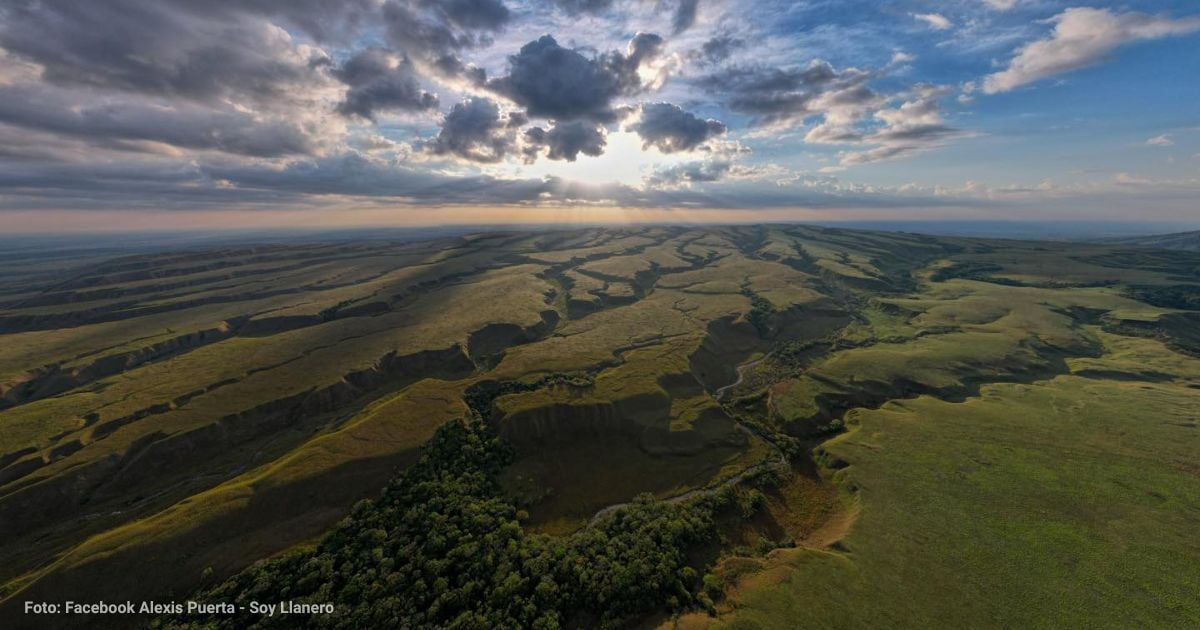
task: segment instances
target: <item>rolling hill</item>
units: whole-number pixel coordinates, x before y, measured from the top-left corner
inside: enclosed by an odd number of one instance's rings
[[[968,627],[1179,627],[1200,623],[1195,525],[1200,515],[1200,301],[1200,253],[1143,249],[1131,243],[1042,243],[782,225],[763,226],[606,228],[485,233],[420,240],[241,243],[122,255],[112,252],[14,256],[0,276],[0,616],[16,627],[79,624],[79,617],[31,618],[20,613],[23,601],[181,599],[334,603],[338,611],[279,616],[166,615],[160,626],[361,627],[365,624],[728,627],[865,626],[924,627],[949,620]],[[130,618],[87,619],[121,628]]]
[[[1142,247],[1156,248],[1195,252],[1200,250],[1200,231],[1189,231],[1157,235],[1108,239],[1108,242],[1124,245]]]

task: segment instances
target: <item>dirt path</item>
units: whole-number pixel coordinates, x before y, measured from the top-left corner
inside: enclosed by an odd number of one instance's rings
[[[768,353],[758,359],[738,366],[737,371],[738,378],[735,382],[717,389],[714,393],[714,398],[720,402],[726,392],[742,384],[744,381],[746,371],[751,369],[770,358],[774,351]]]

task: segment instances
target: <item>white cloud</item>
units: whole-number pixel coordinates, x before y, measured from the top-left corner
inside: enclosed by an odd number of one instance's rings
[[[1182,35],[1200,30],[1200,17],[1175,19],[1133,12],[1117,14],[1102,8],[1068,8],[1049,20],[1056,25],[1049,37],[1028,44],[1018,51],[1005,70],[986,76],[983,85],[983,92],[990,94],[1006,92],[1022,85],[1098,63],[1104,56],[1120,46],[1131,42]]]
[[[960,84],[961,93],[957,97],[958,102],[965,105],[973,103],[975,99],[973,94],[978,88],[977,84],[971,80]]]
[[[929,150],[943,145],[949,141],[969,135],[965,132],[947,125],[941,114],[937,100],[953,91],[945,86],[922,85],[914,88],[905,101],[896,107],[877,111],[873,117],[883,125],[873,132],[858,139],[856,143],[875,146],[865,150],[844,152],[839,155],[839,165],[843,167],[894,159]],[[850,143],[842,139],[843,144]]]
[[[1133,175],[1127,172],[1117,172],[1113,178],[1113,182],[1118,185],[1125,186],[1135,186],[1150,185],[1155,183],[1153,180],[1138,176]]]
[[[990,7],[996,10],[1005,11],[1014,8],[1018,2],[1018,0],[983,0]]]
[[[1168,134],[1163,134],[1146,140],[1145,144],[1151,146],[1158,146],[1162,147],[1173,146],[1174,143]]]
[[[953,24],[949,19],[940,14],[934,13],[920,14],[914,13],[912,18],[925,22],[932,28],[936,30],[943,30],[951,28]]]

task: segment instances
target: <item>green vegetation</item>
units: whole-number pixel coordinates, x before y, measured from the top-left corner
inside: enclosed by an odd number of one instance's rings
[[[933,627],[1188,627],[1200,623],[1194,530],[1200,504],[1197,410],[1200,406],[1200,254],[1111,243],[1035,243],[774,225],[698,228],[591,229],[486,234],[421,242],[312,243],[154,253],[49,255],[0,271],[0,616],[18,615],[23,600],[180,598],[335,602],[335,615],[286,619],[314,626],[592,627],[662,623],[684,627]],[[282,626],[280,618],[163,618],[161,625]]]
[[[750,310],[746,315],[746,319],[754,328],[760,337],[769,337],[771,333],[770,317],[774,310],[772,303],[768,300],[762,297],[749,288],[745,288],[741,293],[750,299],[751,306]]]
[[[1200,623],[1200,583],[1193,568],[1200,554],[1191,531],[1200,506],[1200,441],[1195,410],[1200,409],[1200,363],[1192,358],[1197,326],[1192,313],[1163,312],[1187,270],[1196,260],[1150,254],[1144,260],[1122,251],[1122,261],[1162,275],[1141,277],[1159,282],[1118,290],[1103,289],[1133,271],[1091,268],[1075,263],[1038,272],[1027,258],[1019,267],[987,268],[987,273],[1022,276],[1019,285],[961,271],[982,269],[968,261],[952,274],[935,265],[920,293],[887,301],[889,317],[866,316],[846,330],[854,342],[769,389],[774,420],[795,433],[831,417],[844,419],[846,431],[821,445],[819,459],[858,517],[835,546],[787,550],[756,561],[726,560],[716,571],[730,597],[716,618],[692,615],[680,620],[679,627],[775,628],[808,627],[1189,627]],[[1091,255],[1089,261],[1111,263],[1107,255]]]
[[[669,505],[641,500],[566,539],[524,533],[516,508],[501,495],[497,477],[510,455],[480,421],[447,423],[435,434],[418,462],[395,479],[377,502],[365,501],[312,550],[301,550],[253,567],[215,588],[197,595],[199,601],[229,602],[248,607],[251,601],[268,602],[334,603],[337,612],[323,615],[263,617],[246,613],[237,616],[177,617],[154,625],[169,628],[369,627],[558,628],[571,623],[606,626],[661,608],[690,605],[700,595],[698,572],[687,566],[688,550],[716,536],[709,510],[690,504]]]
[[[795,550],[771,559],[740,584],[722,628],[853,627],[1000,627],[1179,628],[1200,624],[1200,582],[1194,566],[1199,553],[1193,524],[1200,501],[1195,410],[1198,395],[1183,383],[1114,382],[1088,377],[1064,376],[1039,384],[1005,384],[983,387],[979,397],[958,404],[925,397],[851,414],[852,430],[825,448],[848,465],[836,474],[842,488],[860,488],[862,509],[849,535],[833,550]],[[1088,360],[1088,365],[1114,373],[1147,369],[1142,356],[1133,361]],[[1150,353],[1168,361],[1162,350],[1117,339],[1117,352]],[[1190,365],[1192,383],[1199,373]]]
[[[1128,293],[1131,298],[1159,307],[1192,310],[1200,310],[1200,285],[1190,284],[1188,285],[1170,285],[1166,286],[1144,285],[1130,287]]]

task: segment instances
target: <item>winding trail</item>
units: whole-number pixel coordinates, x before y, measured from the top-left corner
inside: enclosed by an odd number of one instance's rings
[[[773,350],[760,358],[738,366],[736,370],[738,377],[736,381],[728,385],[718,388],[714,393],[714,398],[720,402],[726,392],[742,384],[745,378],[745,372],[755,367],[770,358],[774,352]]]

